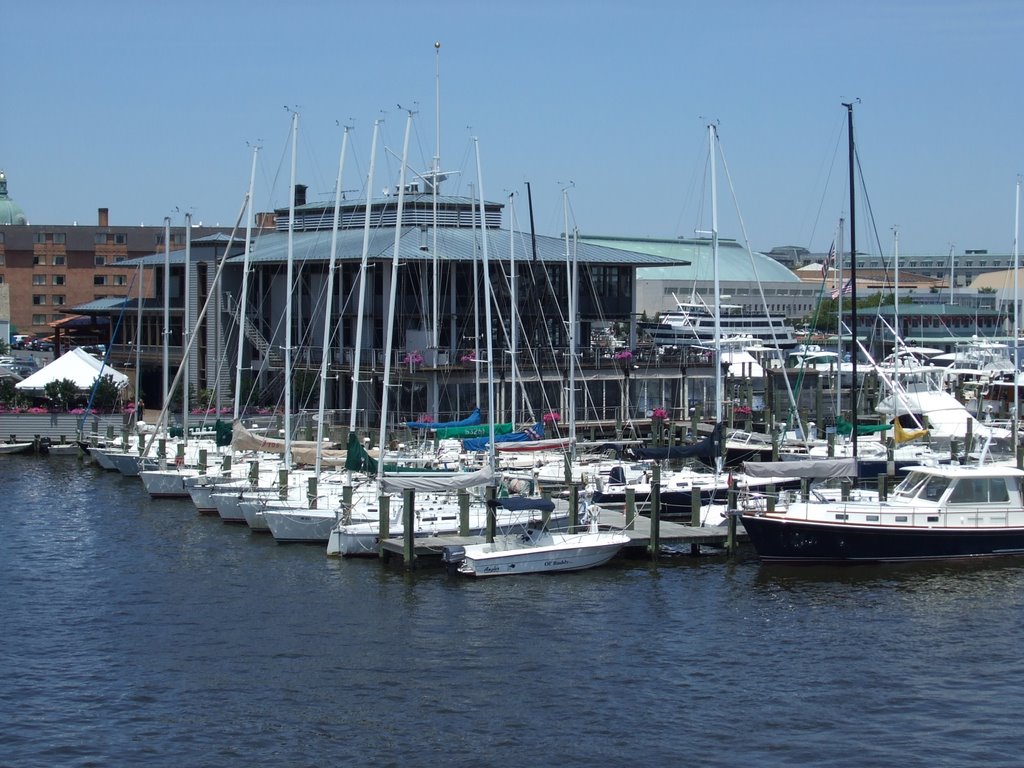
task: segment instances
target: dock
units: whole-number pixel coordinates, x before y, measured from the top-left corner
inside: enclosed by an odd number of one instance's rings
[[[727,545],[728,531],[725,526],[700,527],[662,520],[659,526],[659,542],[661,547],[684,548],[688,547],[691,554],[698,555],[702,546],[724,549]],[[622,555],[635,557],[648,551],[651,539],[651,521],[649,517],[637,516],[632,528],[625,528],[626,522],[624,513],[601,508],[599,522],[600,529],[620,531],[630,537],[630,543],[622,550]],[[484,536],[439,535],[414,538],[414,556],[418,559],[441,558],[446,547],[455,547],[484,542]],[[392,537],[380,543],[385,559],[404,556],[404,539]],[[747,536],[741,525],[736,527],[736,543],[746,541]]]

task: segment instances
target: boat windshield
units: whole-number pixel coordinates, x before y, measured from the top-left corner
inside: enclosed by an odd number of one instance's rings
[[[907,499],[914,499],[931,502],[938,502],[949,486],[951,480],[945,477],[911,472],[906,479],[895,488],[892,495],[896,498]]]

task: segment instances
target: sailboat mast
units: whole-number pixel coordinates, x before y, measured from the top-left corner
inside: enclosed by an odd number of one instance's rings
[[[293,111],[292,122],[292,140],[289,201],[289,220],[287,238],[286,301],[284,362],[284,430],[284,468],[288,471],[291,467],[291,399],[292,377],[291,367],[292,337],[292,302],[294,262],[294,231],[296,199],[296,180],[298,113]]]
[[[167,429],[167,415],[169,404],[169,393],[168,389],[169,369],[170,317],[169,313],[170,293],[170,216],[164,218],[165,225],[164,276],[163,294],[164,312],[164,323],[162,361],[162,382],[163,392],[162,415],[160,427],[161,433],[166,437]]]
[[[849,195],[850,209],[850,232],[851,240],[850,257],[851,313],[851,333],[852,337],[851,350],[852,368],[851,392],[852,458],[857,459],[858,406],[856,394],[857,388],[858,331],[856,262],[855,189],[855,150],[853,120],[853,102],[842,104],[847,108],[848,124]]]
[[[334,284],[337,254],[337,243],[339,227],[341,192],[341,188],[345,158],[349,134],[349,129],[346,125],[344,131],[335,191],[334,212],[330,253],[326,284],[326,296],[324,317],[317,428],[316,435],[315,474],[318,478],[321,470],[323,429],[326,394],[326,383],[330,357]]]
[[[489,449],[488,453],[489,467],[493,473],[496,467],[495,446],[494,389],[493,360],[493,345],[491,299],[492,291],[490,279],[486,229],[481,220],[481,240],[484,287],[485,326],[487,330],[486,352],[487,358],[487,391],[489,434]],[[481,214],[484,206],[484,198],[478,138],[474,137],[474,142],[476,157],[478,190]]]
[[[510,295],[511,314],[511,421],[514,426],[516,422],[517,378],[517,355],[519,332],[519,323],[517,285],[517,268],[515,259],[514,204],[514,193],[509,192],[509,224],[510,242],[509,246],[511,283]]]
[[[431,346],[434,350],[434,360],[432,364],[436,365],[439,348],[440,297],[439,260],[437,248],[438,219],[438,185],[440,174],[440,85],[439,62],[440,41],[434,43],[435,49],[435,153],[433,160],[433,171],[431,183],[433,208],[432,252],[432,315]]]
[[[183,289],[182,349],[189,349],[190,329],[190,301],[191,295],[190,286],[191,234],[192,222],[191,213],[185,213],[185,245]],[[188,439],[189,391],[191,376],[190,354],[185,354],[182,361],[183,370],[182,399],[182,442],[187,445]]]
[[[1014,269],[1013,273],[1014,287],[1013,295],[1014,307],[1014,326],[1013,331],[1014,347],[1014,418],[1012,422],[1012,427],[1014,439],[1014,454],[1016,461],[1020,463],[1019,440],[1019,392],[1018,383],[1020,375],[1019,347],[1020,343],[1019,330],[1019,317],[1020,313],[1019,294],[1019,231],[1020,207],[1021,178],[1019,174],[1016,180],[1015,209],[1015,219],[1013,245],[1013,261]]]
[[[709,127],[711,195],[712,218],[711,229],[713,273],[714,307],[715,372],[715,423],[716,429],[723,421],[722,396],[723,379],[721,356],[721,295],[719,270],[716,167],[717,163],[717,132],[716,127],[712,122]]]
[[[243,268],[239,302],[237,309],[238,313],[237,331],[238,335],[238,343],[234,395],[233,420],[237,421],[240,417],[241,395],[241,378],[244,344],[244,328],[247,303],[248,280],[252,243],[251,234],[253,219],[253,194],[259,146],[254,146],[249,186],[246,201],[246,228],[245,249],[243,259]]]
[[[350,434],[355,432],[356,426],[358,393],[360,384],[361,351],[363,342],[362,335],[366,290],[366,276],[368,268],[368,256],[374,175],[380,120],[375,121],[372,137],[370,162],[367,180],[363,238],[359,276],[356,328],[354,343],[354,351],[350,416]]]
[[[395,224],[395,238],[393,246],[392,263],[386,332],[382,395],[381,400],[379,443],[380,453],[378,464],[378,481],[383,480],[385,450],[386,446],[390,379],[394,338],[394,317],[396,312],[397,288],[399,277],[399,254],[401,238],[402,219],[406,181],[406,171],[408,160],[408,153],[413,115],[410,110],[407,119],[400,172],[398,197]]]
[[[134,388],[135,407],[133,416],[136,424],[144,416],[144,412],[140,414],[141,396],[141,354],[143,311],[143,297],[144,275],[141,261],[138,266],[137,289],[137,310],[135,340],[135,365]]]

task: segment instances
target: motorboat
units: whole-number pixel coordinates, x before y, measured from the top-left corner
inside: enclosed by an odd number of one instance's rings
[[[489,576],[576,571],[597,567],[605,564],[621,551],[631,540],[625,533],[599,530],[598,515],[593,514],[586,530],[580,532],[553,531],[541,526],[531,526],[521,533],[508,533],[495,537],[494,541],[447,547],[442,555],[447,563],[455,565],[459,573],[478,577]]]
[[[911,467],[902,482],[886,498],[837,500],[812,491],[808,495],[781,494],[773,509],[746,509],[739,517],[761,561],[783,563],[874,563],[931,560],[951,560],[1024,555],[1024,471],[1008,464],[953,464]],[[817,477],[807,461],[800,471],[809,479]],[[852,459],[838,461],[850,462],[849,472],[856,474]]]

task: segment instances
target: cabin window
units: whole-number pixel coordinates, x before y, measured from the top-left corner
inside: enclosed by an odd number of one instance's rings
[[[1006,483],[1006,478],[961,478],[956,484],[950,497],[950,504],[976,504],[981,503],[1006,502],[1010,499]]]
[[[898,523],[904,523],[908,522],[908,517],[905,515],[897,515],[894,520]]]

